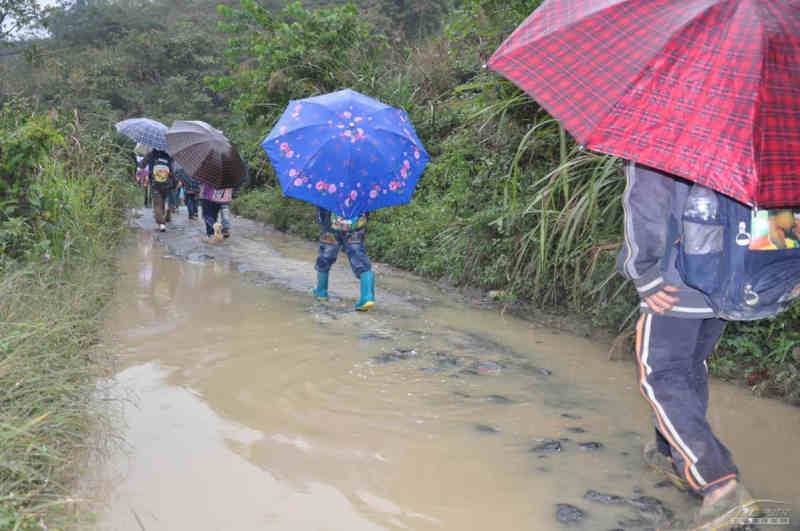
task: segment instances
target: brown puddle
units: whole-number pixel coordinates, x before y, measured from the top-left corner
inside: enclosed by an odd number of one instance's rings
[[[656,496],[684,521],[698,502],[670,487],[656,487],[660,479],[641,465],[641,447],[651,434],[649,410],[637,391],[633,364],[606,361],[606,347],[487,311],[435,300],[442,296],[431,290],[432,303],[418,312],[381,307],[367,314],[351,313],[348,300],[321,306],[304,293],[250,282],[221,263],[196,264],[174,259],[145,232],[123,258],[116,308],[108,318],[109,335],[122,353],[119,387],[137,398],[125,407],[127,451],[114,456],[97,475],[105,496],[97,530],[395,530],[639,529],[656,526],[629,505],[609,506],[582,499],[588,489],[627,497]],[[800,522],[800,425],[797,408],[750,396],[748,391],[717,383],[712,386],[710,419],[737,459],[747,486],[759,497],[791,503],[795,526]],[[566,525],[555,520],[556,504],[569,503],[585,511],[584,520]],[[544,439],[561,439],[561,453],[531,452]],[[603,443],[597,451],[579,449],[583,442]]]

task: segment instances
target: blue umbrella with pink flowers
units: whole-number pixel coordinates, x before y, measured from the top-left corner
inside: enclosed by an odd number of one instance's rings
[[[408,203],[429,158],[406,113],[355,91],[348,89],[315,97],[291,101],[276,125],[261,144],[274,168],[286,195],[315,204],[349,219],[371,210]]]

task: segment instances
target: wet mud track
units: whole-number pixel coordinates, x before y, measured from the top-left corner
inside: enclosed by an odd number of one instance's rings
[[[119,308],[109,320],[110,333],[125,354],[118,380],[142,398],[137,412],[128,411],[130,451],[110,466],[112,482],[99,529],[271,529],[684,529],[698,501],[648,470],[641,461],[642,446],[651,438],[649,411],[637,392],[633,364],[607,361],[606,347],[481,308],[455,292],[377,263],[376,268],[376,310],[361,314],[351,310],[359,289],[343,253],[332,271],[329,304],[312,300],[316,246],[246,219],[234,218],[233,236],[217,246],[201,242],[202,222],[188,222],[183,209],[165,233],[156,232],[150,211],[139,211],[137,244],[125,260]],[[712,390],[712,422],[731,445],[749,487],[760,497],[782,501],[796,511],[800,465],[762,451],[765,444],[795,452],[800,435],[795,408],[751,397],[744,391],[715,384]],[[180,465],[185,454],[195,452],[204,459]],[[164,487],[160,498],[153,498],[154,484]],[[198,477],[212,483],[197,491]],[[306,508],[317,507],[323,516],[313,517]],[[187,521],[187,506],[199,513]]]

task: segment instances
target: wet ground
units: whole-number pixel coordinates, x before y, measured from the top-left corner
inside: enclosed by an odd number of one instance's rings
[[[166,233],[156,233],[149,211],[138,218],[136,241],[121,258],[122,273],[114,307],[108,318],[108,340],[120,351],[117,396],[124,396],[125,447],[86,480],[95,493],[102,492],[97,530],[418,530],[683,529],[698,500],[668,485],[641,464],[641,448],[650,437],[650,412],[636,389],[633,363],[607,361],[608,346],[546,328],[474,305],[456,292],[380,265],[375,267],[377,308],[365,314],[351,311],[359,289],[343,254],[331,274],[331,302],[318,304],[308,295],[314,283],[315,244],[278,233],[258,223],[236,218],[232,237],[219,245],[201,243],[202,223],[186,221],[184,209]],[[773,401],[755,398],[746,390],[715,382],[712,386],[711,421],[738,460],[745,482],[757,497],[784,502],[770,504],[793,524],[760,529],[800,529],[800,410]]]

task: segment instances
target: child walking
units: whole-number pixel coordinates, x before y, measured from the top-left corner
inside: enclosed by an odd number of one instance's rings
[[[353,274],[360,280],[360,298],[354,309],[358,311],[366,311],[375,305],[374,292],[374,274],[371,269],[372,264],[365,251],[366,226],[368,217],[366,213],[351,219],[342,218],[325,209],[318,207],[317,212],[317,220],[320,232],[320,245],[315,267],[317,274],[317,285],[312,292],[318,300],[328,301],[328,279],[330,268],[336,261],[340,248],[344,249],[348,257]]]
[[[217,221],[220,210],[223,204],[228,204],[232,199],[233,188],[215,189],[201,182],[200,189],[200,201],[206,229],[206,237],[204,240],[206,243],[215,244],[223,241],[222,224]]]

